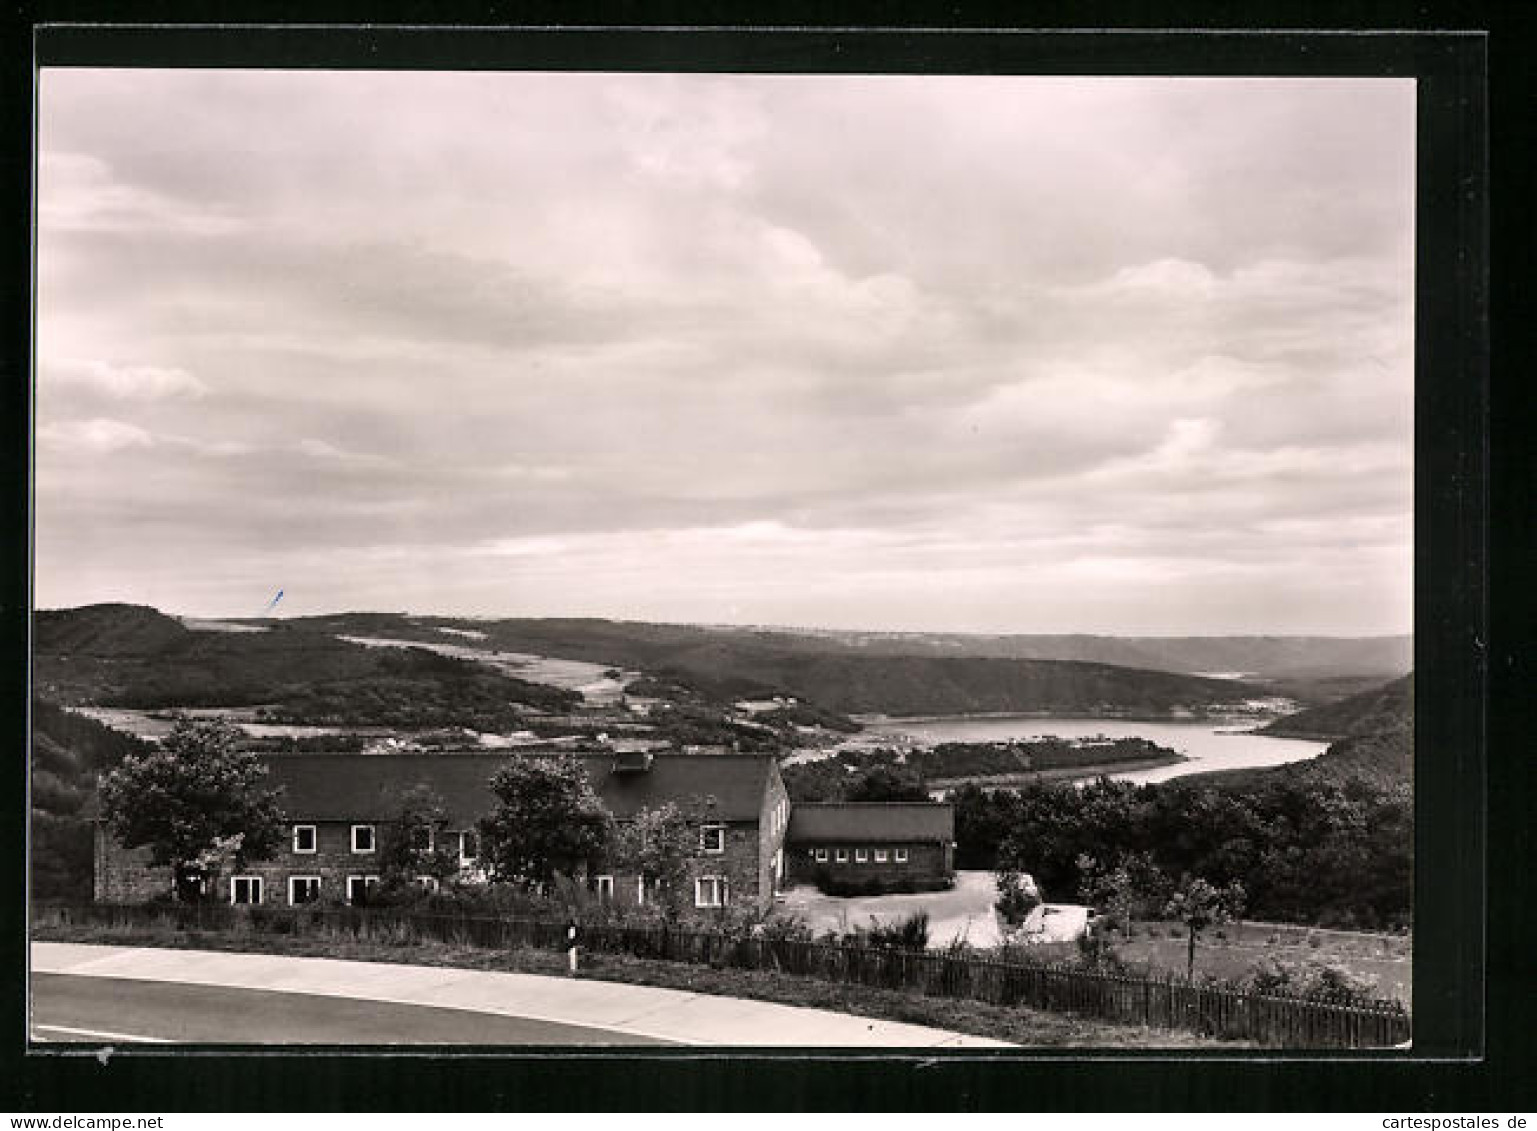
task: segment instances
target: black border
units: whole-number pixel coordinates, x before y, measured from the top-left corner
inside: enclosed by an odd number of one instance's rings
[[[1455,33],[1350,35],[1328,31],[1244,32],[1231,11],[1203,33],[1053,31],[649,29],[614,24],[685,24],[686,19],[597,18],[604,30],[526,26],[573,17],[485,6],[470,23],[526,25],[519,31],[287,26],[193,28],[154,4],[139,16],[165,24],[38,28],[39,60],[55,65],[199,65],[663,70],[1412,75],[1420,80],[1416,509],[1417,827],[1416,1050],[1409,1059],[1358,1058],[1106,1057],[1080,1051],[1020,1058],[944,1058],[569,1055],[440,1057],[263,1053],[255,1057],[122,1055],[108,1060],[32,1056],[0,1071],[16,1108],[109,1110],[676,1108],[981,1109],[1005,1106],[1176,1109],[1431,1109],[1535,1093],[1510,1038],[1509,996],[1489,993],[1490,1055],[1482,1061],[1484,997],[1484,680],[1487,649],[1488,317],[1487,53],[1491,41],[1465,20],[1434,20],[1422,7],[1401,24],[1460,28]],[[31,136],[33,18],[18,25],[1,97],[9,200],[4,291],[7,334],[0,418],[7,421],[5,517],[13,546],[26,547],[30,347],[30,229]],[[11,749],[25,750],[28,555],[19,552],[0,562],[0,624],[12,658],[0,713]],[[15,758],[0,826],[13,885],[24,881],[24,759]],[[1529,964],[1509,934],[1493,934],[1501,978]],[[0,968],[22,970],[25,952],[13,929],[0,936]],[[49,20],[110,19],[112,14],[63,4],[45,14]],[[10,1065],[24,1036],[19,1009],[0,1040]],[[401,6],[389,23],[433,23],[435,13]],[[952,8],[941,15],[952,27],[995,24]],[[928,22],[887,4],[883,23]],[[261,10],[232,15],[228,5],[201,18],[268,19]],[[1140,11],[1124,24],[1158,26],[1157,14]],[[844,25],[802,16],[775,23]],[[1518,796],[1494,791],[1496,809]]]

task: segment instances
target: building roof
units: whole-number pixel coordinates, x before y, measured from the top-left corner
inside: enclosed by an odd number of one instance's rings
[[[280,803],[289,820],[389,820],[399,793],[425,783],[442,799],[450,826],[469,827],[497,804],[488,784],[497,769],[515,757],[553,757],[557,755],[493,752],[372,754],[352,753],[268,753],[260,756],[269,769],[269,784],[284,787]],[[656,753],[647,771],[613,774],[613,753],[575,753],[603,801],[617,817],[629,817],[642,808],[669,802],[712,802],[711,811],[725,821],[751,821],[759,818],[771,774],[777,771],[772,756],[763,754],[689,755]]]
[[[933,841],[954,842],[954,808],[950,803],[928,802],[867,802],[863,803],[797,803],[793,805],[786,839],[793,842],[882,841]]]

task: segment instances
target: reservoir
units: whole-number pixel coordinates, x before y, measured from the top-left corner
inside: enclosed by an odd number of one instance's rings
[[[1242,728],[1254,723],[1146,721],[1093,718],[1047,718],[1036,716],[901,719],[866,720],[862,746],[885,735],[895,744],[904,740],[928,746],[946,742],[999,742],[1053,736],[1062,738],[1141,737],[1184,755],[1191,760],[1173,765],[1108,773],[1110,778],[1146,784],[1209,771],[1271,767],[1315,757],[1327,749],[1327,743],[1246,733]]]

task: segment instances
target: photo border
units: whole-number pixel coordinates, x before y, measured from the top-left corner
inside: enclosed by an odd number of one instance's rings
[[[1044,1107],[1092,1096],[1135,1106],[1222,1106],[1240,1095],[1246,1107],[1325,1104],[1369,1065],[1376,1079],[1418,1083],[1426,1096],[1454,1069],[1484,1056],[1486,686],[1488,533],[1488,39],[1476,32],[862,28],[438,27],[177,24],[48,24],[36,26],[34,63],[52,65],[507,69],[711,72],[1284,75],[1412,76],[1419,81],[1415,459],[1416,910],[1413,1051],[1318,1055],[1283,1050],[1114,1053],[1086,1049],[907,1054],[813,1050],[542,1051],[292,1050],[119,1052],[105,1066],[88,1056],[31,1053],[24,1072],[59,1098],[105,1087],[117,1106],[222,1109],[358,1107],[365,1094],[382,1107],[450,1107],[459,1102],[581,1107],[760,1106],[883,1108],[954,1103],[988,1107],[1011,1095]],[[12,483],[5,516],[29,544],[30,382],[11,380],[2,389]],[[3,626],[13,655],[27,656],[30,562],[5,560]],[[25,777],[19,797],[8,794],[0,825],[14,883],[25,884]],[[26,747],[25,662],[11,666],[2,718],[13,749]],[[31,357],[31,298],[22,291],[21,318],[8,318],[15,359]],[[0,942],[0,963],[25,964],[25,940],[8,931]],[[31,277],[31,233],[20,277],[9,227],[7,284]],[[32,72],[25,71],[26,100],[7,110],[7,126],[32,111]],[[590,1082],[595,1061],[620,1089],[596,1093]],[[23,185],[30,201],[32,150],[28,120]],[[1305,1071],[1315,1084],[1294,1091],[1295,1071]],[[8,156],[16,158],[18,134],[7,129]],[[7,94],[18,89],[17,75],[7,70]]]

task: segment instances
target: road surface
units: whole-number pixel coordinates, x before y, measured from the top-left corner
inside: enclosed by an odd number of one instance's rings
[[[30,948],[38,1038],[46,1042],[125,1043],[134,1038],[187,1042],[387,1044],[391,1043],[564,1044],[600,1043],[825,1047],[998,1048],[1004,1042],[940,1029],[809,1008],[594,979],[254,953],[123,947],[34,941]]]
[[[206,985],[37,973],[32,978],[32,1039],[44,1043],[132,1043],[397,1045],[402,1044],[583,1045],[599,1044],[652,1045],[673,1043],[656,1038],[586,1026],[455,1009]]]

